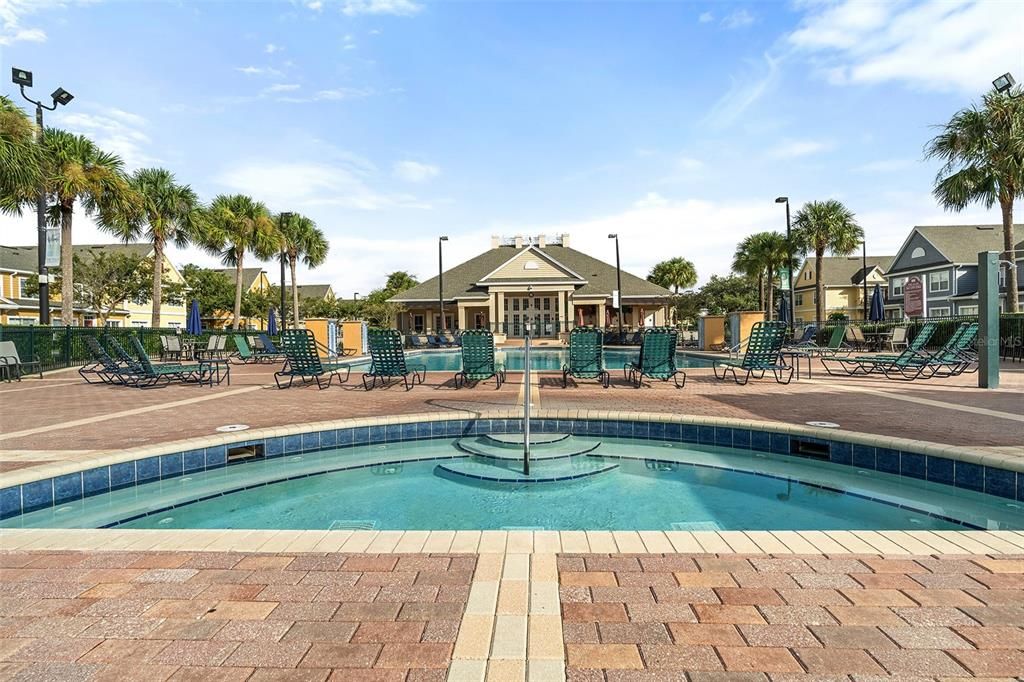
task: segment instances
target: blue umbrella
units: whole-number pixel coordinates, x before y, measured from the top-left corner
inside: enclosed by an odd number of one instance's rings
[[[781,294],[780,296],[779,307],[777,313],[777,320],[788,324],[790,321],[790,310],[786,294]]]
[[[873,322],[878,322],[884,319],[884,308],[879,284],[875,284],[871,300],[869,316],[869,320]]]
[[[272,336],[276,336],[278,334],[276,314],[275,310],[272,306],[269,311],[268,318],[267,331],[268,335]]]
[[[199,336],[202,332],[202,328],[199,305],[198,301],[193,298],[191,305],[186,325],[186,334]]]

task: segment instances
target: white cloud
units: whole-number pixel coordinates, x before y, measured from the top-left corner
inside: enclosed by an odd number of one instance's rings
[[[733,77],[731,89],[715,103],[703,120],[705,124],[718,129],[723,129],[735,123],[742,115],[750,107],[775,86],[779,77],[780,59],[765,53],[761,61],[748,61],[748,72],[739,78]]]
[[[54,115],[61,127],[77,134],[82,134],[92,138],[102,150],[116,154],[121,158],[128,170],[159,164],[161,160],[150,155],[151,139],[145,131],[148,122],[141,116],[115,108],[94,107],[90,108],[97,113],[62,110]]]
[[[699,23],[709,23],[714,20],[714,16],[712,12],[708,11],[700,14],[698,19]]]
[[[745,9],[741,9],[735,11],[724,17],[721,23],[724,28],[729,29],[735,29],[745,27],[751,25],[754,21],[754,16]]]
[[[312,0],[306,3],[306,7],[314,11],[320,11],[323,6],[322,0]]]
[[[357,46],[356,47],[354,36],[350,34],[346,34],[343,38],[343,49],[348,50],[354,50]]]
[[[337,88],[333,89],[328,89],[317,91],[314,97],[315,100],[342,100],[363,98],[373,94],[373,90],[366,88]]]
[[[393,175],[402,181],[414,183],[422,183],[434,178],[440,173],[439,166],[427,164],[409,160],[403,160],[395,163],[393,167]]]
[[[907,170],[914,167],[918,162],[908,159],[884,159],[863,164],[854,168],[854,172],[867,173],[890,173]]]
[[[282,76],[283,74],[280,70],[269,67],[258,67],[249,65],[244,67],[236,67],[235,70],[248,76]]]
[[[282,50],[282,47],[272,43],[268,43],[264,48],[264,52],[268,54],[273,54]]]
[[[8,46],[18,42],[46,42],[47,34],[41,27],[26,26],[26,19],[32,15],[46,10],[63,8],[70,4],[75,4],[89,0],[0,0],[0,46]]]
[[[871,84],[893,81],[902,82],[918,89],[972,94],[988,89],[991,77],[1003,69],[997,65],[1019,65],[1022,57],[1022,28],[1024,24],[1024,2],[971,2],[967,0],[926,0],[917,2],[881,3],[845,0],[840,2],[812,6],[798,29],[788,36],[788,43],[797,50],[812,56],[824,78],[834,84]]]
[[[423,6],[411,0],[345,0],[342,5],[342,12],[347,16],[368,15],[388,15],[409,16],[414,15],[421,11]]]
[[[780,159],[793,159],[817,154],[832,149],[834,146],[831,142],[811,140],[788,140],[769,150],[767,154],[769,158]]]
[[[302,87],[298,84],[286,83],[280,83],[278,84],[274,84],[264,89],[264,92],[268,94],[296,91]]]

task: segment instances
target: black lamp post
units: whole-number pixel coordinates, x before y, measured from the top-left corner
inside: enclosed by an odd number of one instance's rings
[[[1022,96],[1021,92],[1015,95],[1011,94],[1012,88],[1017,84],[1011,73],[1005,73],[994,80],[992,83],[996,91],[1001,94],[1006,94],[1012,98],[1016,98]]]
[[[863,301],[863,318],[866,323],[868,320],[868,296],[867,275],[866,244],[866,240],[862,240],[862,281],[863,285],[862,289]]]
[[[439,315],[439,331],[442,332],[446,331],[446,327],[444,314],[443,291],[443,266],[442,243],[449,240],[447,236],[440,236],[438,243],[438,258],[439,266],[438,289]]]
[[[41,325],[50,325],[48,269],[46,263],[46,195],[44,185],[40,184],[37,194],[37,258],[39,289],[39,321]],[[36,106],[37,143],[41,146],[43,142],[44,127],[43,122],[43,109],[54,111],[58,105],[65,106],[74,98],[72,94],[59,87],[51,94],[52,102],[50,106],[43,105],[41,101],[34,100],[25,93],[25,87],[32,87],[33,81],[32,72],[12,67],[12,82],[18,85],[23,98]]]
[[[286,308],[285,280],[286,272],[285,264],[287,255],[283,246],[282,247],[280,257],[280,287],[281,329],[285,330],[287,317]],[[293,215],[291,212],[283,212],[279,214],[279,227],[283,232],[283,226],[286,221],[290,221]]]
[[[616,258],[616,284],[618,293],[616,304],[616,308],[618,321],[619,343],[624,343],[623,322],[623,295],[621,281],[621,267],[620,260],[619,241],[617,233],[613,234],[609,234],[607,238],[615,240]]]
[[[793,261],[793,247],[791,235],[791,223],[789,198],[785,196],[775,198],[775,203],[784,203],[786,208],[786,231],[788,264],[787,262],[788,282],[788,292],[787,292],[789,312],[789,324],[790,334],[793,333],[795,322],[795,298],[793,288],[793,275],[792,271]]]

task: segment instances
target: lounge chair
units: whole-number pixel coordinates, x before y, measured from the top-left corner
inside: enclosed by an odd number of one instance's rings
[[[908,344],[908,328],[904,326],[893,327],[891,335],[888,340],[889,348],[892,353],[896,353],[898,347],[902,350],[906,348]]]
[[[232,357],[237,358],[240,363],[245,364],[253,364],[261,362],[261,357],[253,351],[244,335],[238,334],[234,334],[233,339],[236,350]]]
[[[819,346],[812,340],[802,349],[812,355],[816,355],[820,357],[835,357],[841,355],[849,355],[851,349],[845,344],[846,330],[846,325],[838,325],[832,329],[828,343],[824,346]]]
[[[407,336],[408,344],[410,348],[417,349],[422,349],[426,347],[424,343],[420,338],[419,334],[411,334]]]
[[[278,348],[266,333],[260,333],[257,337],[263,349],[257,353],[261,358],[273,362],[288,357],[286,352]],[[284,339],[282,331],[282,341]],[[315,337],[314,339],[314,348],[315,346]]]
[[[914,380],[918,378],[946,377],[958,375],[967,372],[977,371],[978,363],[973,348],[978,332],[978,323],[969,323],[965,322],[960,324],[944,345],[944,346],[934,353],[929,353],[922,348],[917,351],[915,356],[904,362],[897,363],[881,368],[886,378],[900,380]]]
[[[461,338],[461,333],[457,336],[450,332],[445,332],[442,334],[442,338],[445,343],[447,347],[453,347],[461,345],[460,336]]]
[[[777,383],[788,384],[792,379],[794,367],[783,362],[780,354],[786,334],[787,324],[779,321],[757,322],[753,327],[742,358],[716,360],[713,364],[713,371],[717,379],[724,380],[730,373],[737,384],[746,385],[752,375],[756,373],[757,378],[762,378],[767,371],[771,371]],[[739,372],[746,372],[741,382]],[[723,371],[720,376],[717,371],[720,367]]]
[[[303,329],[289,329],[281,332],[281,347],[287,360],[282,369],[274,374],[275,382],[279,389],[291,387],[295,379],[299,378],[306,384],[315,381],[319,389],[328,388],[336,376],[341,384],[348,380],[351,369],[347,364],[322,361],[318,352],[315,338],[311,331]],[[287,383],[283,384],[281,380],[287,377]],[[343,369],[345,373],[344,379],[340,373]],[[322,379],[326,374],[327,378],[326,384]],[[270,339],[264,339],[265,344]]]
[[[141,370],[138,374],[140,381],[136,384],[140,387],[147,387],[159,385],[166,379],[166,383],[175,380],[185,382],[197,381],[200,379],[201,365],[197,364],[186,365],[177,363],[167,363],[153,364],[141,342],[137,336],[133,335],[128,338],[138,359],[138,366]],[[151,380],[152,384],[147,384],[145,380]]]
[[[472,382],[476,383],[494,377],[496,381],[496,388],[500,388],[506,377],[505,367],[495,361],[494,335],[488,330],[473,330],[464,332],[461,336],[462,342],[461,346],[462,370],[454,375],[456,388],[460,388],[460,379],[462,385]]]
[[[0,366],[5,367],[5,375],[8,380],[13,379],[20,381],[22,376],[26,374],[38,373],[39,378],[42,378],[41,362],[37,356],[32,356],[31,360],[23,360],[20,356],[16,344],[12,341],[0,341]]]
[[[401,377],[407,391],[418,383],[424,383],[426,369],[425,365],[411,365],[406,362],[401,333],[392,329],[375,329],[368,332],[368,342],[371,359],[370,371],[362,375],[363,387],[369,390],[375,387],[379,380],[382,385],[389,383],[392,378]],[[367,383],[368,378],[373,382]]]
[[[627,379],[634,384],[636,388],[640,388],[644,376],[667,381],[672,378],[677,388],[685,387],[686,373],[678,370],[675,363],[676,351],[677,332],[674,328],[666,327],[653,327],[645,330],[641,335],[640,356],[636,363],[629,362],[624,365],[624,373]],[[683,380],[680,385],[678,377],[681,373]]]
[[[563,388],[567,387],[567,382],[569,375],[576,379],[598,379],[604,388],[608,388],[610,381],[609,372],[605,369],[603,359],[603,333],[600,329],[593,327],[574,327],[569,334],[569,351],[568,364],[563,366]]]
[[[851,325],[846,328],[846,342],[855,349],[863,351],[868,348],[868,341],[864,335],[863,331],[860,327]]]
[[[923,325],[914,338],[903,352],[897,355],[887,354],[878,354],[839,358],[835,357],[821,358],[822,365],[830,375],[840,376],[844,373],[849,376],[866,375],[876,372],[883,373],[889,368],[912,364],[915,358],[919,360],[922,352],[936,330],[936,322],[928,322]],[[834,368],[829,364],[834,363]],[[841,374],[838,369],[842,370]]]
[[[219,340],[219,335],[212,335],[208,338],[206,348],[195,348],[194,354],[197,359],[202,358],[213,358],[217,356]]]
[[[84,342],[92,361],[77,370],[79,375],[88,383],[122,384],[126,383],[124,368],[104,349],[97,338],[93,336],[84,336]]]
[[[804,328],[799,339],[793,339],[782,346],[787,349],[800,350],[808,350],[814,347],[814,342],[817,332],[817,327],[814,325],[809,325]]]

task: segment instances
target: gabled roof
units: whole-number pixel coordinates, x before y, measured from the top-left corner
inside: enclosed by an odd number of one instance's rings
[[[334,298],[332,286],[329,284],[307,284],[297,286],[298,294],[300,299],[319,299]]]
[[[988,225],[957,225],[915,226],[897,254],[897,259],[909,245],[915,232],[919,234],[934,246],[950,263],[977,264],[978,252],[993,250],[1003,252],[1003,234],[1002,225],[986,224]],[[1018,254],[1024,247],[1024,240],[1020,240],[1014,247]],[[1015,234],[1019,235],[1024,225],[1014,224]],[[913,268],[902,268],[891,272],[910,270]]]
[[[36,272],[38,268],[37,257],[37,246],[0,246],[0,270],[17,270],[29,272]],[[116,243],[112,244],[88,245],[73,245],[73,253],[80,257],[99,252],[108,252],[131,253],[145,258],[153,254],[153,246],[148,243]]]
[[[264,270],[262,268],[243,268],[242,273],[242,277],[243,291],[249,291]],[[236,279],[236,268],[223,268],[213,270],[219,272],[227,276],[233,285]]]
[[[841,257],[832,256],[823,258],[824,283],[825,287],[845,287],[863,284],[865,277],[877,268],[882,275],[890,266],[894,260],[894,256],[875,256],[866,258],[867,266],[865,271],[864,260],[860,257]],[[799,281],[794,284],[794,289],[807,289],[815,286],[815,280],[806,281],[801,277]],[[816,260],[812,257],[807,259],[804,268],[813,268]]]
[[[486,289],[476,286],[478,282],[526,249],[505,245],[492,248],[445,272],[443,297],[447,300],[474,298],[486,298]],[[575,296],[610,297],[616,286],[616,267],[571,248],[559,245],[548,245],[541,249],[536,249],[566,270],[571,271],[587,282],[575,292]],[[622,275],[623,297],[666,297],[672,294],[666,289],[624,271]],[[397,302],[436,301],[438,294],[438,280],[436,276],[408,290],[394,296],[391,300]]]

